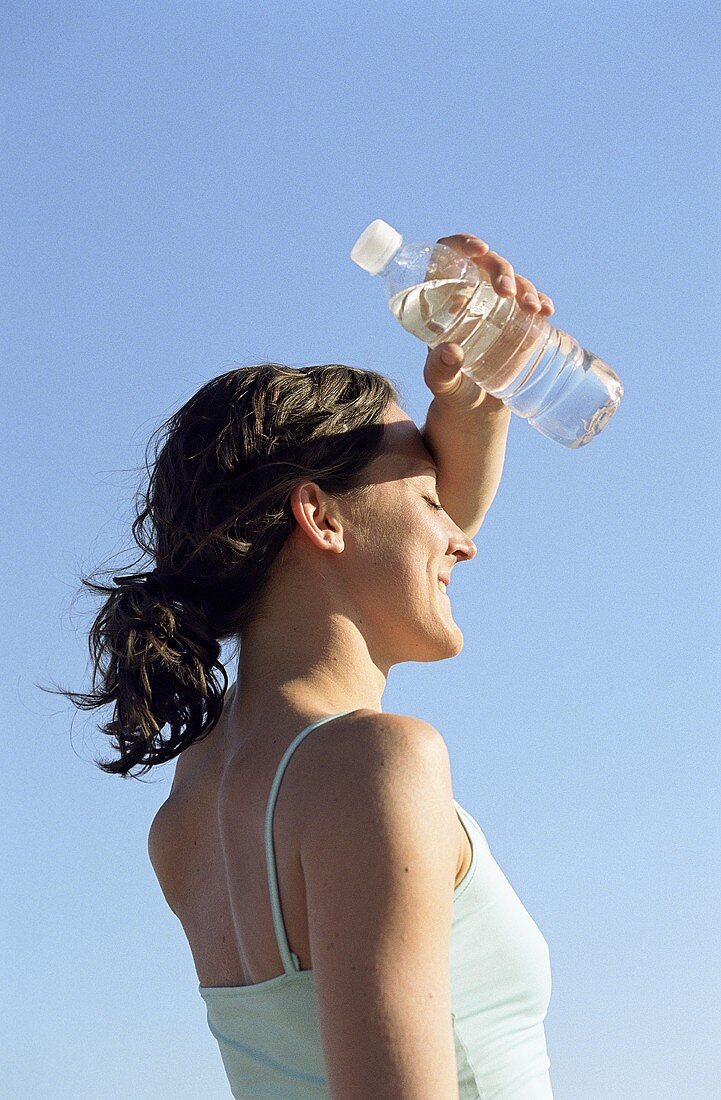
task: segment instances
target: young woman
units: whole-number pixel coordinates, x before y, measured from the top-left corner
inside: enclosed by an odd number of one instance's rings
[[[464,642],[446,591],[454,568],[474,559],[473,537],[497,493],[511,412],[461,372],[462,348],[443,344],[429,353],[423,375],[434,396],[422,433],[400,407],[393,384],[378,373],[335,364],[294,369],[271,363],[229,371],[205,384],[168,422],[132,532],[155,569],[115,579],[114,587],[83,582],[106,597],[89,637],[95,669],[92,694],[70,696],[85,709],[113,703],[113,719],[103,726],[119,756],[99,766],[122,776],[177,758],[172,790],[150,827],[149,854],[164,895],[187,935],[208,1015],[235,1096],[303,1100],[472,1100],[547,1100],[552,1096],[543,1024],[551,991],[547,943],[497,866],[477,822],[453,799],[449,755],[439,730],[417,718],[381,710],[390,667],[405,661],[433,662],[457,656]],[[508,291],[499,280],[514,273],[510,264],[476,237],[454,235],[441,241],[473,256],[502,294],[517,294],[521,308],[552,314],[553,304],[520,275]],[[219,642],[239,641],[237,679],[229,688]]]

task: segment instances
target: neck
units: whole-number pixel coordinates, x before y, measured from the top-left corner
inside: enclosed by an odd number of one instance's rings
[[[366,641],[354,623],[345,616],[334,614],[314,626],[310,615],[306,623],[293,629],[279,630],[277,626],[270,627],[268,618],[254,625],[242,636],[233,711],[239,722],[277,718],[336,713],[346,710],[366,709],[381,712],[388,671],[373,660]]]

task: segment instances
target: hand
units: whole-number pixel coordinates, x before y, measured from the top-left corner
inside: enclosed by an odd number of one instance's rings
[[[433,394],[445,407],[463,411],[471,411],[483,405],[486,411],[505,408],[503,402],[488,393],[460,369],[465,355],[460,344],[444,343],[429,350],[424,369],[424,380]],[[457,234],[439,239],[438,243],[449,246],[456,252],[471,258],[482,273],[487,274],[498,296],[517,297],[518,305],[523,311],[545,317],[550,316],[555,308],[549,296],[538,291],[531,281],[515,272],[509,261],[490,249],[487,243],[474,235]],[[515,285],[507,289],[500,281],[506,277],[510,278]]]

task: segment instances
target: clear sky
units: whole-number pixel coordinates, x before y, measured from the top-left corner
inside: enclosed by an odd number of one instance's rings
[[[482,237],[556,302],[553,322],[614,367],[626,387],[621,408],[601,435],[579,451],[567,450],[512,417],[504,481],[476,541],[476,560],[453,575],[452,605],[466,642],[455,660],[392,669],[383,709],[417,715],[439,728],[450,750],[455,797],[477,818],[499,864],[549,943],[554,984],[546,1028],[555,1100],[710,1100],[721,1074],[719,747],[721,720],[719,417],[720,14],[712,2],[403,3],[58,2],[6,2],[0,19],[0,298],[3,383],[3,828],[6,890],[2,890],[4,1096],[82,1100],[190,1100],[230,1096],[182,928],[165,904],[146,855],[147,826],[170,789],[173,762],[138,783],[104,775],[91,762],[110,748],[92,716],[35,685],[90,686],[86,634],[97,604],[77,592],[80,572],[132,563],[132,501],[151,430],[212,376],[268,359],[294,365],[339,362],[381,370],[400,387],[406,410],[420,427],[431,396],[421,377],[426,348],[393,320],[380,285],[349,261],[358,232],[379,216],[416,241],[467,231]]]

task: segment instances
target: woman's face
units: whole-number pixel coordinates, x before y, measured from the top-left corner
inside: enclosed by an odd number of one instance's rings
[[[433,459],[416,425],[400,407],[394,404],[386,417],[386,449],[370,466],[368,472],[372,493],[356,505],[357,524],[350,523],[344,537],[348,553],[344,575],[346,595],[359,617],[359,624],[373,651],[389,666],[406,661],[432,661],[455,656],[463,648],[463,634],[453,618],[451,596],[443,593],[438,582],[439,574],[447,577],[458,562],[474,558],[477,548],[439,505]]]

